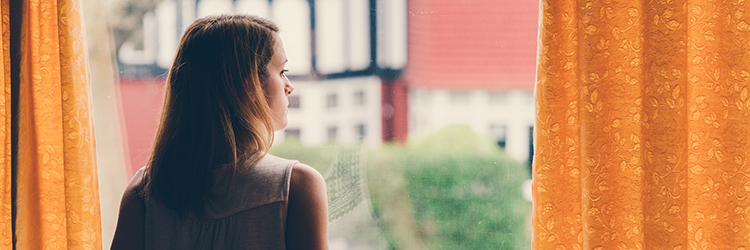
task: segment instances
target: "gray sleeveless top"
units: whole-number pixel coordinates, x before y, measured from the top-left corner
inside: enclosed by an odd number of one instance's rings
[[[292,168],[297,161],[288,160],[267,154],[254,166],[243,166],[239,168],[231,187],[227,190],[229,176],[232,170],[227,167],[218,167],[213,170],[215,180],[214,192],[220,195],[213,207],[207,208],[206,216],[200,218],[190,217],[180,219],[176,214],[152,200],[144,199],[146,211],[145,220],[145,241],[146,249],[285,249],[285,231],[290,177]],[[132,179],[140,182],[144,169],[142,167]]]

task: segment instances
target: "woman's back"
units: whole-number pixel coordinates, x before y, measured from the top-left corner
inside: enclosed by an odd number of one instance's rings
[[[327,201],[325,181],[313,167],[265,154],[273,142],[274,131],[282,131],[287,125],[288,97],[295,89],[285,74],[288,60],[276,25],[267,20],[247,15],[222,15],[198,19],[190,25],[183,35],[165,85],[165,99],[159,126],[148,166],[137,173],[124,193],[112,249],[327,249]],[[233,164],[220,168],[211,167],[228,162]],[[235,164],[246,158],[245,164]]]
[[[293,167],[298,162],[267,155],[254,166],[241,166],[227,191],[232,169],[227,167],[220,167],[213,170],[215,180],[213,189],[216,199],[212,206],[206,208],[206,215],[199,218],[190,215],[180,219],[178,215],[152,199],[144,199],[145,209],[145,249],[285,249],[285,233],[290,179]],[[142,168],[135,176],[131,185],[139,185],[143,172]]]

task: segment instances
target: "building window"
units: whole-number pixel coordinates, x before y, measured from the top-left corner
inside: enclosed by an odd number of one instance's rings
[[[329,126],[327,129],[327,137],[329,142],[335,142],[337,135],[337,127],[335,126]]]
[[[489,95],[489,100],[490,104],[506,104],[508,99],[508,96],[506,92],[490,92]]]
[[[504,125],[497,124],[494,124],[490,125],[490,131],[496,142],[501,148],[505,148],[506,144],[506,126]]]
[[[354,93],[354,104],[357,106],[364,106],[366,103],[366,96],[364,91],[363,90],[359,90]]]
[[[421,102],[424,104],[430,104],[432,101],[432,91],[430,90],[419,90],[418,94],[417,94],[419,99],[421,99]]]
[[[534,126],[529,126],[529,148],[528,167],[530,176],[532,176],[533,175],[532,164],[534,156],[534,138],[533,140],[534,134]]]
[[[362,140],[366,137],[366,125],[364,124],[358,124],[356,127],[357,135],[357,139],[361,141]]]
[[[326,96],[326,107],[330,109],[338,107],[337,106],[337,96],[335,93],[331,93]]]
[[[469,103],[469,99],[470,93],[467,91],[451,91],[450,94],[450,99],[452,104],[467,104]]]
[[[288,97],[289,104],[288,106],[289,108],[298,109],[300,108],[300,96],[296,95],[292,95]]]
[[[298,128],[288,128],[284,130],[286,138],[287,139],[294,139],[299,140],[299,139],[301,135],[301,130]]]

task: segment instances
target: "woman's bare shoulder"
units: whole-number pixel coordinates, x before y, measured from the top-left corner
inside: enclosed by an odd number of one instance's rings
[[[311,167],[301,163],[296,163],[292,170],[290,184],[287,229],[287,249],[327,249],[327,234],[328,212],[326,188],[324,179],[318,171]]]
[[[315,169],[305,164],[297,163],[293,166],[290,180],[289,199],[289,204],[299,204],[305,206],[325,207],[327,213],[327,204],[326,185],[323,176]]]
[[[324,180],[321,174],[315,169],[305,164],[301,163],[296,163],[292,169],[290,184],[291,186],[298,185],[308,186],[315,185],[321,185],[325,186]]]

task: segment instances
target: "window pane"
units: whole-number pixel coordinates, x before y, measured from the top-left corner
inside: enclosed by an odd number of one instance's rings
[[[115,125],[97,125],[97,131],[120,127],[113,134],[122,137],[118,140],[97,137],[97,143],[119,149],[124,166],[117,167],[119,181],[104,181],[122,186],[118,191],[102,191],[100,197],[120,197],[122,189],[134,172],[147,164],[160,115],[166,78],[183,31],[199,16],[229,13],[246,13],[266,17],[278,24],[289,61],[287,65],[294,91],[289,97],[288,128],[276,132],[271,154],[300,161],[314,167],[324,175],[328,186],[331,221],[329,233],[330,249],[530,249],[527,227],[531,202],[521,194],[529,193],[529,166],[533,153],[534,102],[532,93],[535,74],[537,2],[532,1],[362,0],[108,0],[104,18],[86,12],[87,28],[108,18],[112,31],[88,32],[91,48],[99,42],[111,51],[115,72],[92,68],[92,74],[107,74],[118,82],[110,84],[112,91],[95,92],[95,99],[110,100],[117,105],[95,104],[108,110],[96,113],[100,122],[107,113]],[[103,218],[103,235],[114,233],[105,224],[115,220]],[[116,211],[119,199],[112,205],[102,205],[102,210]],[[99,159],[119,159],[106,155],[105,150],[99,150]],[[91,50],[88,56],[107,54]],[[90,38],[109,37],[110,33],[114,41]],[[101,173],[108,166],[100,164]]]

